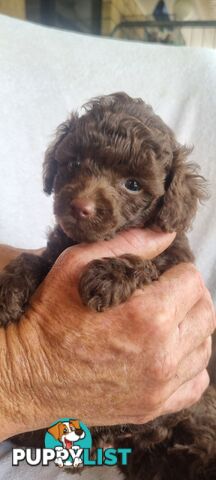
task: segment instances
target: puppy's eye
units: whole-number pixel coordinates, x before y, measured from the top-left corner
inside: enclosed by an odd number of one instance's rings
[[[68,166],[69,170],[79,169],[81,165],[80,161],[76,159],[75,160],[71,160],[68,162]]]
[[[74,167],[78,169],[79,167],[80,169],[81,164],[80,160],[76,159],[74,162]]]
[[[67,428],[64,428],[63,433],[66,433],[64,434],[68,433],[68,432]]]
[[[125,188],[130,191],[137,192],[141,190],[142,188],[138,181],[134,179],[127,179],[124,183]]]

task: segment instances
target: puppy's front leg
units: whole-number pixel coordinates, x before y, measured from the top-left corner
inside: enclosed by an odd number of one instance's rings
[[[4,325],[4,326],[11,322],[15,322],[19,320],[27,304],[30,297],[47,274],[50,268],[48,262],[43,258],[33,254],[23,253],[8,264],[0,274],[0,326]]]
[[[152,280],[157,280],[159,275],[156,267],[150,260],[144,260],[137,256],[129,254],[118,257],[109,257],[98,260],[94,260],[87,265],[81,276],[79,284],[79,293],[84,304],[94,310],[99,311],[103,311],[110,307],[126,301],[137,288],[142,288],[144,284],[149,284]]]

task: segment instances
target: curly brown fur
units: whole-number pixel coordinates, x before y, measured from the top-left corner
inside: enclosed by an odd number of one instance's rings
[[[178,423],[175,415],[161,419],[161,425],[149,434],[143,433],[127,438],[127,435],[117,438],[116,442],[118,446],[132,448],[132,452],[127,467],[121,467],[127,480],[215,480],[216,476],[216,414],[215,389],[210,386],[201,401],[189,410],[181,412],[178,416]]]
[[[72,114],[70,119],[58,127],[56,138],[46,152],[43,176],[45,193],[54,192],[54,208],[57,224],[49,239],[47,248],[40,259],[27,255],[17,259],[0,275],[0,324],[4,325],[11,321],[17,321],[28,302],[30,296],[48,272],[58,256],[66,247],[83,241],[88,242],[111,238],[118,232],[126,228],[147,226],[153,223],[166,231],[177,231],[178,235],[170,248],[153,262],[142,262],[134,258],[102,260],[93,262],[87,267],[80,280],[79,290],[84,303],[97,310],[101,310],[125,300],[130,296],[134,289],[146,284],[172,265],[180,262],[193,260],[193,256],[185,239],[184,232],[188,229],[195,214],[198,200],[204,199],[204,179],[197,174],[197,167],[187,162],[187,156],[191,151],[176,141],[173,133],[153,111],[151,107],[147,105],[140,99],[132,99],[123,92],[94,99],[85,106],[85,115]],[[109,289],[103,288],[107,284],[111,285]],[[8,277],[8,268],[13,271]]]
[[[191,150],[179,144],[170,128],[140,99],[132,99],[123,92],[94,99],[87,104],[83,115],[74,114],[58,128],[56,139],[48,149],[45,157],[43,178],[45,193],[54,193],[54,209],[57,225],[49,238],[46,250],[39,259],[25,255],[13,261],[0,276],[0,324],[4,325],[11,321],[17,321],[28,302],[29,297],[37,287],[62,251],[69,246],[82,242],[89,242],[111,238],[118,232],[127,228],[157,225],[166,232],[177,231],[176,239],[167,250],[152,261],[145,261],[132,255],[96,260],[87,265],[80,278],[79,291],[83,302],[91,308],[100,311],[126,300],[135,289],[157,279],[159,275],[173,265],[194,259],[185,234],[190,226],[197,209],[198,202],[205,198],[205,181],[198,173],[196,165],[188,163],[187,158]],[[212,478],[216,468],[215,409],[216,402],[214,390],[210,389],[199,404],[186,412],[162,418],[143,426],[127,425],[107,428],[103,427],[92,430],[96,446],[108,442],[116,446],[130,445],[134,450],[125,473],[128,479],[152,479],[157,480],[186,479],[190,480]],[[21,443],[26,443],[26,437],[22,435]],[[34,434],[30,440],[35,444]]]

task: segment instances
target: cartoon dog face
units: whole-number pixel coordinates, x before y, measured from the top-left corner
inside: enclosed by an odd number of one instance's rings
[[[80,423],[78,420],[74,420],[70,419],[72,420],[61,422],[59,422],[53,426],[48,429],[48,432],[57,440],[61,442],[62,442],[64,448],[69,449],[73,447],[73,442],[80,440],[78,439],[82,439],[85,437],[85,433],[82,428],[81,429]]]

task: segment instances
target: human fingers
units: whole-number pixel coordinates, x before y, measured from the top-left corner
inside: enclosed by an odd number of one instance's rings
[[[160,416],[175,413],[189,407],[198,402],[205,391],[209,384],[209,377],[206,369],[204,369],[192,379],[186,382],[182,385],[172,394],[165,400],[160,402],[153,408],[145,412],[140,410],[135,412],[116,419],[116,423],[126,423],[126,418],[128,423],[142,424],[159,417]]]
[[[213,333],[216,327],[216,315],[215,310],[209,291],[205,288],[202,298],[197,302],[187,314],[184,319],[179,325],[179,337],[180,347],[179,351],[181,355],[181,358],[183,358],[191,352]]]
[[[123,254],[133,254],[148,259],[152,259],[164,251],[171,244],[175,237],[175,233],[155,232],[149,229],[136,229],[134,228],[129,230],[120,232],[112,239],[108,241],[100,241],[90,244],[81,244],[68,249],[60,256],[56,263],[59,267],[64,262],[65,264],[65,255],[67,258],[67,264],[69,269],[75,274],[75,270],[80,270],[81,268],[92,260],[107,257],[119,256]]]
[[[190,380],[195,377],[208,366],[209,361],[211,356],[212,348],[212,339],[210,335],[206,340],[182,360],[178,366],[177,369],[174,381],[173,383],[180,385],[180,384]]]
[[[162,406],[160,414],[162,415],[167,414],[173,413],[189,407],[199,401],[202,395],[208,386],[209,384],[209,377],[208,373],[206,369],[204,369],[196,376],[179,387],[179,389],[172,394]]]
[[[162,291],[160,296],[163,301],[165,309],[172,314],[173,321],[174,319],[179,326],[186,315],[196,303],[200,300],[203,295],[205,287],[201,275],[192,263],[180,263],[180,264],[168,270],[160,276],[157,284],[153,284],[153,288],[158,289],[158,295]]]
[[[171,375],[167,382],[164,378],[163,387],[161,383],[160,401],[164,403],[165,402],[174,395],[176,391],[180,389],[182,385],[186,385],[204,371],[207,367],[210,359],[211,354],[212,340],[210,336],[203,343],[185,358],[184,358],[182,362],[173,369],[173,368],[170,369]],[[157,403],[157,397],[156,399],[156,405]]]
[[[142,290],[135,291],[127,303],[133,308],[134,316],[142,321],[144,317],[146,321],[154,332],[154,338],[158,337],[160,342],[164,339],[166,342],[168,338],[173,338],[179,353],[178,361],[185,355],[185,351],[183,341],[180,346],[181,325],[186,316],[192,308],[201,298],[205,289],[204,284],[200,275],[192,263],[183,263],[173,267],[161,275],[158,281],[153,282]],[[193,350],[194,346],[194,341],[193,332],[191,331],[187,339],[187,344],[189,344],[189,352]],[[196,346],[198,346],[211,332],[203,337],[201,334],[201,339]],[[195,330],[196,326],[194,321],[193,325]]]

